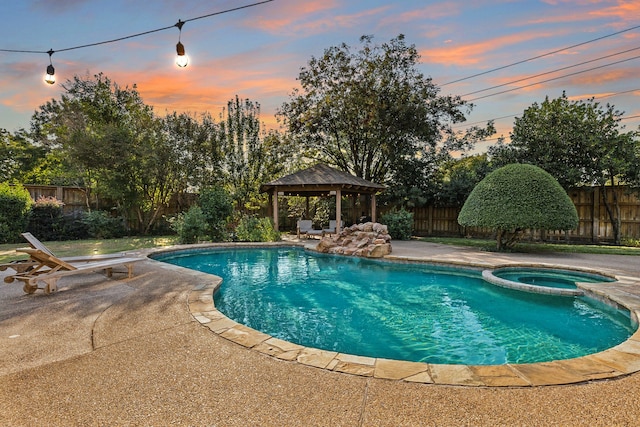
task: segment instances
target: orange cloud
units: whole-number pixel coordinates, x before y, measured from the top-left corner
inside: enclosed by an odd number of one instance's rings
[[[384,18],[381,22],[384,24],[399,23],[409,23],[418,20],[437,20],[446,17],[458,15],[460,12],[460,5],[456,3],[448,2],[447,3],[431,4],[423,8],[413,10]]]
[[[511,46],[524,41],[534,40],[551,36],[552,34],[543,33],[523,32],[524,33],[511,34],[496,38],[463,45],[456,45],[452,42],[443,47],[422,49],[420,53],[424,62],[441,64],[446,65],[460,65],[464,66],[481,64],[487,60],[487,54],[505,47]]]
[[[357,13],[339,15],[323,14],[319,12],[326,12],[341,6],[335,1],[307,1],[305,2],[289,2],[278,8],[273,8],[258,20],[247,21],[248,26],[280,35],[286,34],[297,37],[319,34],[338,28],[353,28],[363,25],[363,19],[373,16],[379,16],[389,9],[389,5],[372,9],[367,9]]]
[[[638,16],[640,16],[640,3],[636,0],[621,0],[614,6],[600,9],[590,13],[593,17],[601,18],[602,17],[613,17],[625,21],[636,21]]]
[[[259,28],[270,32],[277,33],[288,32],[297,23],[320,12],[333,9],[339,6],[335,0],[314,0],[305,2],[295,1],[289,2],[282,4],[275,3],[258,21],[247,21],[247,25],[253,28]]]
[[[551,16],[546,16],[542,19],[531,20],[526,22],[535,24],[542,23],[560,23],[588,21],[600,18],[615,18],[623,22],[617,22],[614,26],[621,26],[624,22],[635,21],[640,13],[640,4],[635,0],[618,0],[614,6],[600,8],[601,1],[595,0],[548,0],[544,2],[553,6],[558,6],[563,3],[569,4],[570,8],[568,12],[564,13],[555,14]],[[595,7],[590,10],[579,11],[581,9],[573,6],[591,6]]]

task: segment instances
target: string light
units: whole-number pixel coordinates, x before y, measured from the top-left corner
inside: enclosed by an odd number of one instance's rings
[[[50,63],[47,67],[47,73],[45,77],[45,81],[52,86],[55,82],[55,71],[51,61],[52,53],[66,51],[95,46],[116,42],[170,29],[175,27],[179,28],[181,35],[181,27],[187,22],[210,17],[226,13],[240,10],[267,3],[275,0],[265,0],[254,3],[204,15],[182,21],[180,20],[174,25],[134,34],[114,39],[71,47],[62,49],[45,51],[24,50],[12,49],[0,49],[0,52],[23,53],[35,53],[40,54],[45,53],[49,55]],[[188,57],[185,53],[184,46],[180,41],[180,36],[179,41],[176,47],[177,55],[176,64],[181,67],[186,67],[189,61]]]
[[[54,52],[51,48],[47,53],[48,53],[50,62],[46,69],[46,74],[44,80],[47,84],[53,85],[55,82],[55,70],[52,64],[52,62],[51,58]]]
[[[185,49],[183,44],[181,42],[181,32],[184,22],[180,20],[174,25],[179,29],[179,40],[176,46],[177,55],[176,59],[176,63],[179,67],[183,68],[187,66],[189,61],[188,57],[185,53]]]

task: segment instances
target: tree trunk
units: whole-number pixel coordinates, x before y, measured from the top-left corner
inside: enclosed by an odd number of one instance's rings
[[[608,197],[608,191],[606,186],[602,184],[601,189],[603,203],[608,215],[610,223],[611,223],[614,236],[614,245],[621,245],[621,229],[620,208],[617,195],[616,187],[612,185],[608,188],[612,191],[612,197],[613,201],[610,204]]]

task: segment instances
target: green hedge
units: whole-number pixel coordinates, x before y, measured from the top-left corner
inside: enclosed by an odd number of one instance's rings
[[[21,241],[20,233],[25,232],[28,222],[28,216],[32,202],[29,192],[21,185],[10,185],[7,183],[0,183],[0,243],[15,243]]]
[[[410,240],[412,235],[413,227],[413,213],[407,211],[402,209],[396,211],[392,211],[381,216],[380,221],[383,224],[387,225],[388,231],[392,239],[401,240]]]

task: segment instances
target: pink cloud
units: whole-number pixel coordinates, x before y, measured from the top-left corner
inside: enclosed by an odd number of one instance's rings
[[[366,9],[358,13],[338,15],[323,13],[340,7],[339,3],[333,0],[323,1],[289,2],[278,8],[272,9],[257,21],[253,20],[246,23],[250,26],[280,35],[287,34],[298,37],[324,33],[337,28],[350,28],[361,26],[364,20],[373,16],[379,16],[390,8],[386,6],[370,9]]]
[[[447,43],[444,47],[422,49],[420,53],[422,57],[423,62],[447,65],[460,65],[464,66],[481,64],[487,60],[487,55],[492,52],[498,51],[502,48],[511,46],[525,41],[534,40],[551,36],[551,34],[545,33],[524,32],[522,33],[511,34],[500,37],[467,44],[463,44]]]
[[[417,20],[437,20],[446,17],[458,15],[460,12],[460,4],[449,2],[445,3],[431,4],[422,8],[387,17],[382,20],[382,24],[401,23],[410,23]]]
[[[546,16],[542,19],[531,20],[526,22],[535,24],[542,23],[562,23],[588,21],[603,18],[615,18],[619,20],[614,26],[620,27],[624,22],[635,21],[640,13],[640,3],[635,0],[620,0],[614,1],[614,5],[607,7],[601,7],[602,1],[596,0],[548,0],[544,2],[553,6],[567,5],[568,9],[559,9],[557,14],[550,16]]]
[[[284,31],[289,31],[294,25],[310,16],[316,15],[320,12],[333,9],[339,6],[337,1],[333,0],[313,0],[303,2],[293,1],[280,4],[276,3],[265,12],[258,21],[247,21],[247,24],[254,28],[259,28],[267,31],[280,33]]]

